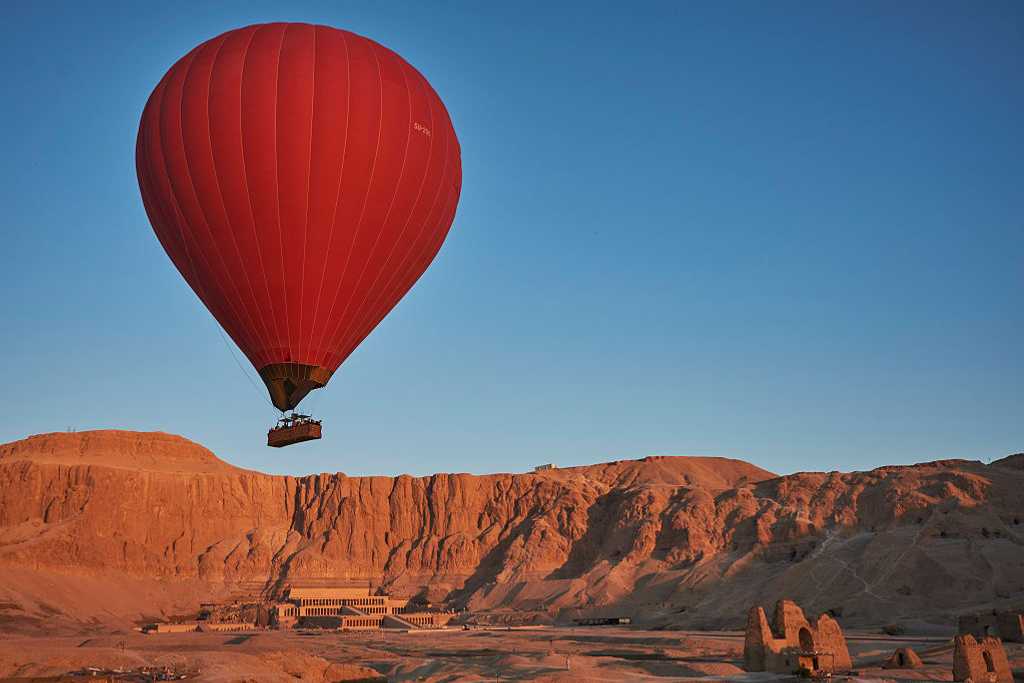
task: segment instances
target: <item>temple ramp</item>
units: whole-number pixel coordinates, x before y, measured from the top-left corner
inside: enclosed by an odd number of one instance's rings
[[[393,615],[387,615],[382,619],[381,628],[401,629],[418,630],[420,627],[402,618],[401,616],[392,614]]]

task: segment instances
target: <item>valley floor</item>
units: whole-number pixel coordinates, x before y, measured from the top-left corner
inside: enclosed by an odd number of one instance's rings
[[[329,632],[272,631],[236,634],[197,633],[144,635],[133,632],[99,636],[50,638],[0,635],[0,676],[19,678],[56,677],[88,667],[133,669],[168,666],[194,680],[211,681],[378,680],[401,681],[483,681],[506,680],[557,681],[665,681],[698,679],[708,681],[769,681],[783,678],[769,674],[746,674],[742,669],[742,633],[734,632],[650,631],[619,627],[553,628],[526,630],[499,630],[341,633]],[[937,637],[895,637],[853,632],[847,635],[860,680],[952,680],[950,639]],[[896,647],[914,647],[926,664],[917,670],[884,670],[879,667]],[[1012,667],[1024,673],[1024,645],[1007,644]]]

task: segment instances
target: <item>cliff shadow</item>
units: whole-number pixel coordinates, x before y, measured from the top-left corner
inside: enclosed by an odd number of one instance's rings
[[[446,596],[445,601],[450,603],[463,604],[467,603],[474,593],[488,585],[497,583],[496,578],[504,564],[504,560],[511,545],[516,539],[530,531],[534,525],[534,521],[528,517],[517,524],[486,554],[478,564],[476,570],[465,582],[462,587],[452,591]]]
[[[559,580],[580,578],[592,569],[595,563],[602,557],[602,553],[609,541],[609,523],[613,516],[614,509],[623,499],[620,492],[612,491],[597,498],[587,509],[587,528],[583,535],[572,544],[567,559],[562,565],[547,576],[545,580]],[[614,562],[621,558],[627,551],[623,549],[613,550],[609,559]]]

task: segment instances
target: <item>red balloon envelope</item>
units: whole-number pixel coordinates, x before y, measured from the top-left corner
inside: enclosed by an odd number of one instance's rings
[[[142,114],[135,155],[142,198],[157,237],[181,274],[259,372],[279,410],[293,409],[310,390],[320,387],[415,283],[435,257],[452,223],[461,190],[460,147],[445,107],[426,79],[397,54],[362,36],[329,27],[277,22],[232,30],[200,45],[173,65],[153,91]]]

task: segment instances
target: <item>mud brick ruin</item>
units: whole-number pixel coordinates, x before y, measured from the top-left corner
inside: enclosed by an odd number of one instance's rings
[[[959,635],[954,638],[953,671],[953,681],[970,681],[974,683],[1013,683],[1013,675],[1004,649],[1000,640],[992,636],[985,637],[979,642],[971,634]]]
[[[882,668],[887,669],[915,669],[923,666],[923,662],[917,653],[911,648],[898,648],[893,653],[889,659],[884,663]]]
[[[768,622],[764,609],[759,606],[752,607],[748,614],[744,648],[744,668],[751,672],[800,673],[822,674],[848,671],[853,667],[845,639],[838,623],[827,614],[823,614],[813,623],[809,622],[801,609],[794,601],[781,600],[776,603],[772,623]]]
[[[1007,611],[994,610],[986,612],[959,616],[958,621],[958,633],[962,635],[970,634],[979,639],[989,635],[994,635],[1007,642],[1019,642],[1024,643],[1024,614],[1019,611]]]

